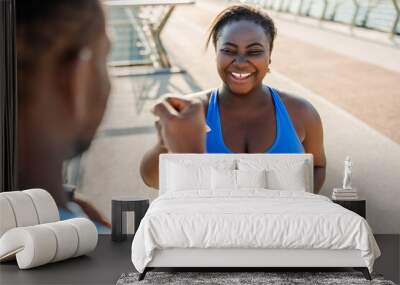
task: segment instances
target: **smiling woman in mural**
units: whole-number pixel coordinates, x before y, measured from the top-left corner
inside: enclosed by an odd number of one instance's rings
[[[307,100],[277,90],[262,83],[270,69],[271,57],[276,30],[273,20],[263,11],[244,5],[235,5],[225,9],[215,18],[210,27],[207,45],[212,41],[216,54],[216,66],[223,84],[218,88],[184,96],[169,96],[154,106],[153,113],[160,118],[156,124],[159,135],[158,143],[146,153],[141,164],[141,174],[144,181],[150,187],[158,188],[158,154],[169,152],[188,153],[311,153],[314,157],[314,190],[317,194],[324,183],[326,162],[323,144],[323,130],[320,117],[314,107]]]

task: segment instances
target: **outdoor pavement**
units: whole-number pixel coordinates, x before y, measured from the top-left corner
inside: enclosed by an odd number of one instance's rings
[[[318,111],[323,121],[325,149],[327,156],[327,179],[320,194],[330,196],[333,187],[340,187],[343,174],[343,161],[348,154],[353,158],[353,183],[358,189],[362,197],[367,199],[367,218],[375,233],[400,233],[400,190],[398,184],[400,173],[400,51],[395,41],[389,41],[385,34],[353,30],[353,37],[343,25],[321,24],[317,21],[300,19],[271,12],[278,29],[278,36],[272,57],[272,71],[266,78],[265,83],[305,98],[311,102]],[[79,191],[90,200],[110,219],[111,197],[121,195],[155,199],[158,191],[147,188],[143,183],[138,171],[142,154],[156,142],[156,134],[153,125],[154,119],[149,110],[159,96],[166,93],[187,93],[219,86],[220,82],[215,68],[213,50],[204,51],[205,34],[209,23],[226,2],[214,0],[203,0],[192,6],[177,7],[162,35],[163,41],[174,64],[187,70],[187,74],[162,75],[147,77],[129,77],[113,78],[113,89],[104,120],[90,149],[83,157]]]

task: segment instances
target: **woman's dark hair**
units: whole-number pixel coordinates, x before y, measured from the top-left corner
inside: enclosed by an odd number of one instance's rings
[[[206,47],[208,47],[211,40],[215,48],[218,39],[223,28],[230,23],[239,21],[244,20],[250,21],[261,26],[264,30],[270,42],[270,49],[272,52],[273,44],[276,34],[276,28],[273,21],[265,11],[248,5],[240,4],[227,7],[216,16],[210,25],[206,43]]]
[[[17,70],[18,88],[19,99],[23,99],[21,89],[29,88],[27,85],[32,74],[36,72],[42,62],[44,57],[49,56],[53,57],[58,63],[62,65],[79,55],[80,50],[84,47],[92,43],[98,38],[101,31],[104,27],[104,17],[100,0],[16,0],[16,22],[17,30],[16,34],[17,44]]]

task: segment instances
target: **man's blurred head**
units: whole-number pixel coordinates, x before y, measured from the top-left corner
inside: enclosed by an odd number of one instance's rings
[[[98,0],[16,0],[17,36],[17,57],[19,145],[34,144],[42,145],[50,153],[57,153],[65,159],[69,158],[87,149],[103,116],[110,91],[110,83],[107,71],[106,61],[110,46],[109,40],[106,33],[105,18],[101,4]]]

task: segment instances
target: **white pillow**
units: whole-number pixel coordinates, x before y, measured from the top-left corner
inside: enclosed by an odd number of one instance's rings
[[[212,168],[211,172],[212,190],[227,190],[229,191],[236,190],[236,184],[237,186],[236,177],[236,170],[224,169],[220,169]]]
[[[236,170],[236,174],[237,188],[267,188],[267,172],[264,168],[263,170]]]
[[[168,191],[181,191],[197,189],[211,189],[211,180],[210,175],[211,167],[203,166],[186,166],[181,164],[173,163],[168,163],[168,174],[167,187]]]
[[[266,169],[267,173],[267,188],[274,190],[306,191],[308,183],[306,176],[307,172],[307,166],[305,161],[285,160],[266,161],[258,160],[239,159],[238,166],[239,170],[259,170]]]
[[[306,192],[306,166],[304,162],[302,163],[294,164],[292,167],[288,168],[277,169],[273,169],[267,172],[268,188],[275,190],[280,190],[301,191]]]
[[[267,181],[266,170],[232,170],[218,169],[212,168],[211,172],[212,190],[238,190],[242,188],[267,188]]]
[[[222,169],[235,169],[236,161],[223,159],[219,160],[207,160],[206,155],[203,160],[177,159],[170,160],[165,164],[166,170],[166,183],[165,187],[167,192],[174,191],[197,190],[206,190],[210,191],[212,187],[211,184],[211,168]]]

